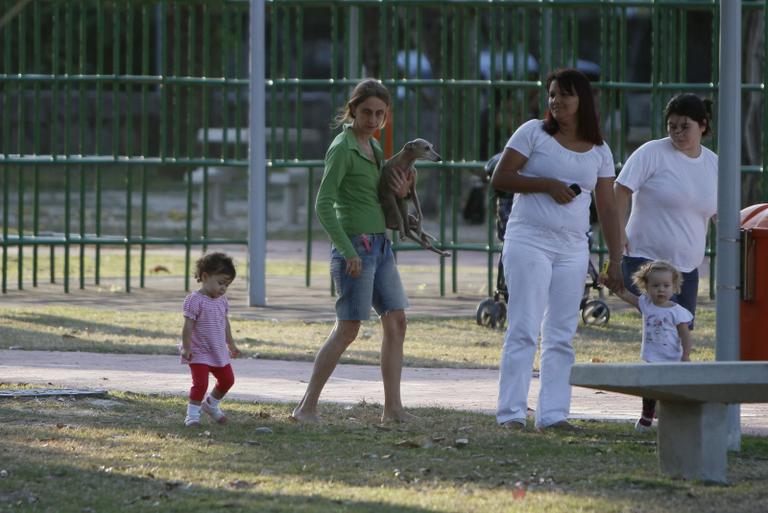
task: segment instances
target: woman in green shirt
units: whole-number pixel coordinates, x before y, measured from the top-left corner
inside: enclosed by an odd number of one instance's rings
[[[316,213],[332,241],[331,274],[339,296],[336,302],[337,321],[329,336],[317,354],[311,378],[304,396],[291,415],[297,421],[318,421],[317,405],[321,391],[347,347],[356,339],[362,320],[369,320],[371,307],[377,311],[382,327],[381,366],[385,397],[382,422],[401,422],[414,418],[403,409],[400,394],[400,385],[406,324],[405,309],[408,303],[386,233],[385,218],[378,197],[378,186],[384,153],[373,135],[384,126],[391,101],[389,91],[375,79],[365,79],[355,87],[344,109],[336,118],[336,126],[343,126],[342,131],[332,142],[326,154],[324,174],[316,200]],[[395,193],[401,197],[406,196],[411,179],[404,170],[399,170]]]

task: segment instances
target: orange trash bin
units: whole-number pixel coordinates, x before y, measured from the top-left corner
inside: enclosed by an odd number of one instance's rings
[[[742,360],[768,360],[768,203],[753,205],[741,210],[741,294],[740,317],[740,355]]]

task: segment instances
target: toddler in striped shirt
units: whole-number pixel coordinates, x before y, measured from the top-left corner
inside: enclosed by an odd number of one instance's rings
[[[192,386],[189,393],[189,401],[185,423],[188,428],[200,426],[201,411],[210,416],[216,423],[223,424],[227,422],[227,418],[219,406],[221,400],[234,384],[234,375],[229,357],[236,358],[240,353],[233,340],[228,315],[228,303],[225,293],[237,274],[231,257],[221,252],[214,252],[201,257],[196,264],[195,277],[201,285],[199,290],[191,293],[185,298],[183,307],[184,325],[182,330],[181,363],[189,365],[192,377]],[[212,391],[205,397],[208,386],[209,373],[216,377],[216,384]]]

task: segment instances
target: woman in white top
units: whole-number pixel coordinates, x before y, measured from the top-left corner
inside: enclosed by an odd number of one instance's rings
[[[512,429],[524,429],[527,410],[527,399],[539,334],[541,338],[540,390],[535,421],[536,428],[576,429],[568,422],[571,395],[569,376],[574,357],[572,342],[577,326],[589,257],[587,234],[589,227],[589,205],[594,191],[598,214],[610,254],[606,283],[610,287],[623,288],[620,264],[621,252],[618,221],[613,202],[614,163],[611,152],[601,135],[591,87],[586,76],[574,69],[561,69],[549,74],[546,83],[550,106],[543,120],[531,120],[519,127],[509,140],[492,177],[493,188],[516,193],[506,230],[502,258],[509,295],[508,310],[508,326],[501,358],[497,422]]]
[[[645,143],[630,156],[616,180],[614,188],[624,250],[622,269],[626,287],[637,295],[638,291],[631,282],[631,277],[646,261],[667,260],[683,273],[682,290],[671,299],[695,315],[699,279],[697,267],[703,262],[709,220],[715,215],[717,206],[717,180],[718,156],[701,144],[701,138],[710,132],[711,102],[688,92],[671,98],[665,109],[665,121],[669,137]]]

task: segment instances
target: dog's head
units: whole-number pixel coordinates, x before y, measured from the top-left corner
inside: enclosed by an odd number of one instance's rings
[[[432,144],[425,140],[420,138],[418,138],[409,142],[404,146],[403,150],[408,153],[416,159],[421,159],[436,162],[442,160],[441,156],[435,152]]]

